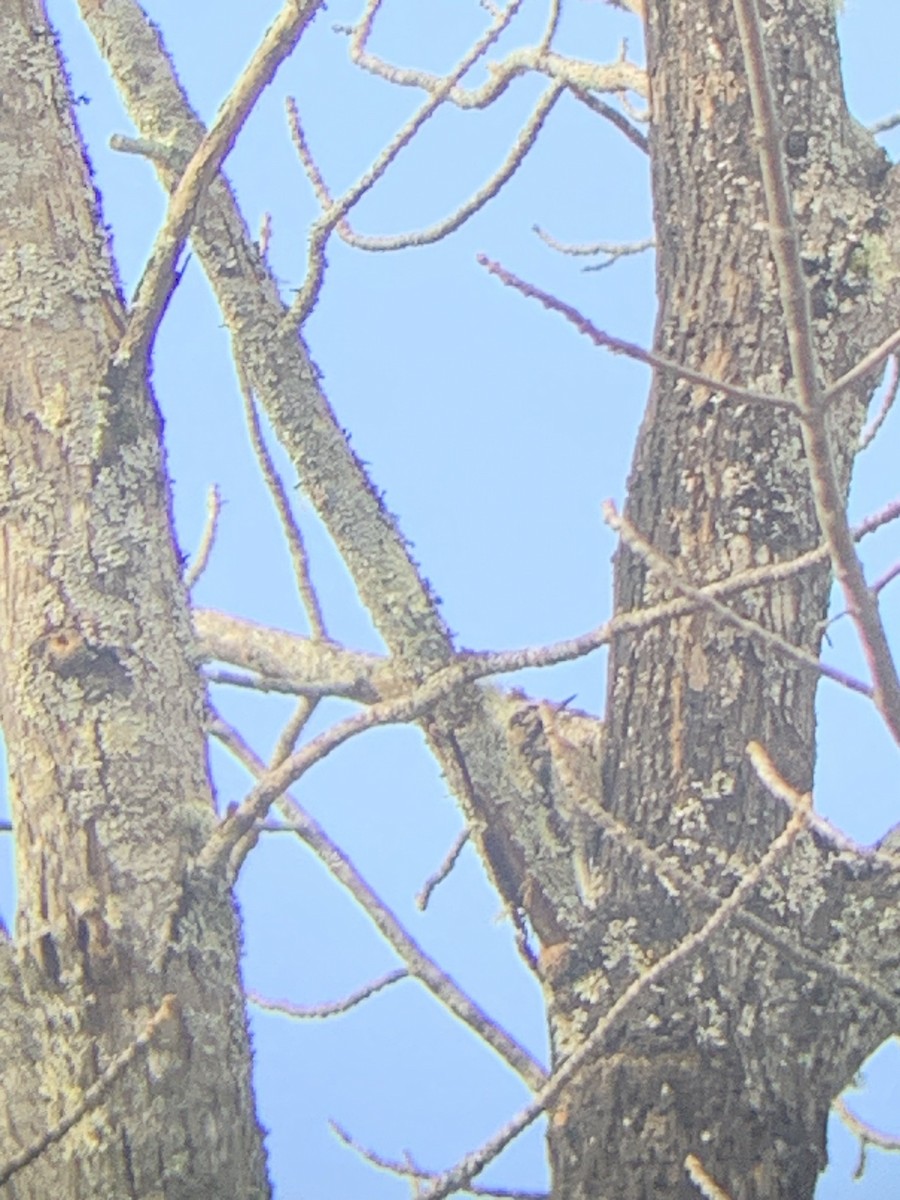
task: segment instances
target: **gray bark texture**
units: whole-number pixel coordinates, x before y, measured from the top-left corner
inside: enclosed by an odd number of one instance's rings
[[[571,1095],[551,1134],[555,1194],[568,1200],[698,1195],[683,1166],[692,1153],[734,1200],[796,1200],[811,1196],[825,1157],[825,1125],[830,1102],[869,1053],[895,1028],[895,1013],[789,952],[793,945],[835,963],[853,963],[896,993],[896,962],[884,960],[898,916],[891,873],[805,837],[749,907],[790,939],[787,947],[733,921],[636,1011]],[[758,781],[745,750],[751,739],[764,743],[780,773],[800,792],[812,788],[817,677],[706,610],[614,639],[609,671],[603,791],[606,803],[633,834],[714,894],[726,895],[784,826],[787,811]],[[778,395],[792,383],[742,51],[731,3],[714,0],[652,0],[647,6],[647,45],[652,107],[651,147],[659,305],[655,350],[722,380]],[[750,567],[795,558],[820,542],[798,419],[783,407],[737,401],[657,371],[635,454],[626,513],[645,538],[697,586]],[[890,268],[880,280],[854,269],[854,251],[880,240],[895,254],[897,172],[845,108],[832,4],[805,0],[760,3],[823,376],[835,380],[898,325],[897,282]],[[703,916],[614,841],[600,839],[596,852],[607,888],[568,968],[551,990],[557,1053],[562,1054],[640,968],[667,953]],[[741,593],[732,604],[743,615],[817,654],[832,578],[821,566],[781,584]],[[872,379],[833,403],[830,430],[840,484],[845,492]],[[616,612],[656,603],[669,595],[641,558],[623,547],[616,562]],[[862,929],[860,906],[877,894],[880,925],[852,946],[847,931]]]
[[[203,696],[194,662],[190,618],[173,537],[157,410],[141,363],[117,378],[107,368],[124,324],[122,303],[55,40],[38,0],[12,0],[0,9],[0,60],[3,250],[0,272],[0,717],[7,745],[19,898],[14,938],[1,943],[2,977],[0,1156],[4,1163],[67,1115],[108,1067],[138,1038],[167,995],[178,997],[148,1053],[134,1062],[84,1120],[0,1188],[3,1198],[260,1197],[269,1195],[261,1133],[255,1119],[250,1080],[250,1052],[239,978],[239,932],[226,884],[193,871],[190,864],[215,822],[206,761]]]
[[[9,0],[0,7],[0,147],[4,235],[0,271],[0,719],[8,748],[20,902],[14,932],[0,943],[0,1169],[65,1119],[141,1038],[149,1039],[81,1118],[0,1186],[2,1200],[178,1200],[269,1195],[239,975],[239,930],[228,880],[196,865],[216,823],[206,762],[204,698],[195,663],[203,656],[370,704],[402,695],[454,662],[452,639],[406,545],[331,412],[314,368],[223,177],[205,192],[190,237],[229,328],[235,357],[346,564],[389,653],[384,660],[207,612],[191,614],[174,543],[160,424],[143,359],[112,369],[126,317],[58,51],[40,0]],[[804,1200],[824,1165],[827,1109],[866,1056],[897,1028],[900,885],[890,857],[862,854],[820,832],[803,832],[739,909],[603,1029],[606,1014],[638,977],[685,941],[763,858],[789,817],[749,764],[747,743],[762,743],[779,773],[800,793],[813,785],[817,673],[752,630],[748,621],[817,656],[832,576],[823,563],[727,596],[741,627],[705,605],[673,605],[652,625],[622,617],[682,593],[624,544],[616,562],[615,615],[605,722],[468,681],[441,695],[419,721],[461,806],[486,869],[517,925],[536,934],[556,1069],[600,1029],[595,1051],[552,1100],[548,1138],[553,1200],[635,1200],[697,1196],[684,1164],[692,1155],[734,1200]],[[777,397],[794,388],[740,38],[730,0],[646,0],[659,311],[656,353],[729,383]],[[832,0],[759,0],[823,381],[835,380],[899,324],[898,173],[844,106]],[[695,588],[812,551],[822,542],[799,419],[786,404],[735,398],[657,369],[632,467],[626,518]],[[152,25],[133,0],[79,0],[79,8],[169,191],[203,135]],[[842,393],[828,410],[835,468],[845,494],[874,375]],[[522,1051],[520,1072],[538,1087],[542,1074]]]

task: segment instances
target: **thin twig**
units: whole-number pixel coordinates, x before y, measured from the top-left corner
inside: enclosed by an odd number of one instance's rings
[[[860,435],[858,445],[858,453],[867,448],[874,440],[894,405],[900,383],[900,359],[896,354],[891,356],[891,376],[884,393],[881,404],[877,413]]]
[[[735,399],[796,409],[796,403],[788,397],[771,395],[725,382],[600,330],[586,317],[572,306],[517,276],[482,253],[476,259],[486,270],[527,297],[535,299],[548,309],[561,314],[596,345],[616,354],[623,354],[650,367],[669,372],[688,381],[725,394]]]
[[[655,246],[655,238],[650,238],[630,243],[595,242],[591,243],[563,243],[536,224],[532,229],[542,241],[551,248],[564,255],[576,257],[596,256],[602,254],[607,256],[606,260],[599,264],[591,264],[583,269],[595,271],[606,268],[622,258],[641,253]]]
[[[237,662],[257,670],[252,676],[208,668],[205,676],[213,682],[316,697],[334,695],[369,703],[397,693],[386,659],[319,643],[231,617],[226,619],[233,632],[207,631],[212,617],[220,624],[221,615],[198,609],[193,616],[199,633],[201,649],[208,657]],[[788,580],[828,561],[828,548],[822,545],[794,558],[744,570],[700,587],[697,600],[681,597],[621,613],[603,625],[580,636],[543,646],[457,656],[461,683],[485,676],[553,665],[580,658],[608,644],[614,634],[636,631],[698,611],[708,597],[721,598]],[[900,517],[900,501],[893,501],[854,528],[853,539],[859,540]],[[867,694],[866,685],[855,680],[852,689]],[[314,649],[314,661],[304,675],[306,660]],[[271,653],[266,653],[266,640],[272,643]],[[247,647],[254,647],[248,658]]]
[[[284,59],[293,51],[307,25],[325,0],[286,0],[281,11],[267,31],[244,72],[222,105],[212,125],[192,155],[179,182],[170,195],[167,213],[137,288],[125,329],[114,356],[114,365],[123,370],[137,354],[145,353],[152,342],[175,283],[175,265],[190,231],[197,206],[231,149],[240,129],[263,91]]]
[[[311,579],[309,559],[302,532],[292,510],[286,490],[264,438],[258,411],[245,370],[238,364],[237,372],[244,405],[245,416],[252,447],[267,487],[276,509],[289,550],[294,571],[295,580],[313,635],[319,638],[328,638],[319,598]]]
[[[36,1159],[48,1148],[59,1141],[86,1115],[99,1105],[108,1091],[137,1057],[146,1051],[164,1024],[177,1018],[179,1011],[177,997],[173,994],[167,994],[142,1031],[125,1050],[115,1057],[92,1084],[84,1090],[81,1100],[62,1118],[29,1146],[8,1159],[0,1168],[0,1186],[5,1184],[22,1169]]]
[[[878,594],[892,581],[900,574],[900,563],[896,563],[871,584],[871,589],[874,594]]]
[[[613,93],[623,98],[629,91],[644,98],[649,95],[646,70],[620,56],[610,64],[567,56],[537,45],[514,50],[501,60],[487,63],[487,82],[476,87],[466,88],[454,84],[445,98],[460,109],[484,109],[497,100],[517,77],[530,73],[540,73],[563,84],[579,97],[593,93]],[[397,67],[370,53],[367,48],[375,10],[371,5],[356,26],[339,26],[338,31],[350,34],[350,55],[352,60],[364,70],[396,86],[418,88],[432,95],[445,84],[445,78],[422,70]],[[498,7],[493,9],[492,15],[496,21],[503,17]]]
[[[588,1037],[560,1066],[534,1098],[503,1129],[441,1176],[423,1195],[423,1200],[439,1200],[458,1190],[481,1172],[506,1146],[555,1102],[561,1094],[598,1054],[612,1031],[635,1003],[650,987],[705,945],[710,939],[746,901],[752,892],[799,836],[806,824],[806,811],[798,809],[753,868],[747,873],[700,928],[684,937],[675,947],[633,980],[604,1015]]]
[[[404,147],[410,143],[419,130],[444,102],[455,85],[498,38],[521,6],[524,0],[510,0],[507,7],[463,57],[454,69],[437,86],[410,120],[406,122],[360,178],[314,222],[310,231],[307,275],[282,323],[295,330],[303,324],[316,302],[324,275],[326,245],[336,225],[382,176]]]
[[[191,591],[196,584],[208,565],[218,527],[218,522],[221,512],[221,495],[217,486],[212,484],[207,493],[207,517],[202,537],[193,561],[184,574],[184,583],[187,590]]]
[[[696,1155],[691,1154],[686,1157],[684,1165],[687,1175],[707,1200],[732,1200],[731,1196],[712,1179]]]
[[[341,1000],[313,1005],[301,1005],[285,999],[271,999],[252,989],[247,989],[246,996],[248,1001],[263,1010],[304,1020],[323,1019],[344,1014],[380,991],[399,981],[410,977],[410,972],[404,968],[396,969],[356,990]]]
[[[305,696],[300,698],[291,716],[282,729],[273,750],[271,759],[272,765],[277,765],[284,761],[293,751],[302,732],[313,713],[319,699]]]
[[[455,231],[496,196],[517,171],[533,146],[549,115],[565,89],[563,84],[554,83],[544,94],[518,134],[508,155],[497,171],[454,212],[442,220],[423,229],[392,235],[363,235],[354,231],[345,219],[337,223],[336,231],[345,243],[360,249],[375,252],[390,251],[431,244],[444,238]]]
[[[700,603],[725,622],[739,629],[749,637],[772,647],[782,655],[809,670],[821,674],[862,695],[871,696],[872,690],[870,686],[850,675],[821,661],[816,655],[790,642],[780,634],[747,617],[743,617],[730,607],[684,578],[676,566],[644,539],[627,519],[617,513],[612,501],[605,501],[602,507],[605,521],[639,557],[643,559],[653,573],[691,599]]]
[[[868,126],[868,131],[874,135],[888,131],[900,125],[900,113],[896,113],[879,120]]]
[[[649,142],[646,136],[642,133],[630,122],[626,116],[620,113],[610,104],[582,88],[570,84],[570,88],[574,96],[583,104],[615,126],[640,150],[645,154],[649,154]]]
[[[886,1151],[900,1151],[900,1135],[890,1134],[880,1130],[864,1121],[851,1111],[842,1097],[838,1097],[831,1106],[844,1123],[850,1132],[858,1137],[864,1142]]]
[[[823,394],[823,403],[828,404],[847,388],[864,378],[882,364],[889,356],[900,348],[900,329],[891,334],[859,360],[856,365],[846,372],[826,388]]]
[[[401,924],[393,913],[362,877],[346,854],[336,845],[308,812],[289,794],[277,796],[280,811],[285,822],[318,857],[336,880],[347,889],[406,966],[410,974],[420,981],[438,1000],[492,1048],[533,1089],[539,1087],[546,1078],[546,1073],[529,1052],[487,1015],[422,949]],[[262,785],[277,772],[270,771],[233,727],[218,718],[213,733]]]
[[[362,1145],[351,1134],[335,1121],[331,1120],[329,1124],[335,1135],[349,1148],[371,1165],[379,1169],[415,1182],[429,1181],[439,1178],[439,1173],[426,1171],[417,1167],[408,1154],[402,1161],[390,1159]],[[467,1194],[493,1200],[551,1200],[547,1193],[530,1190],[482,1187],[470,1184],[466,1189]]]
[[[459,832],[440,866],[428,877],[419,893],[414,901],[421,912],[425,910],[436,887],[449,876],[470,836],[470,831],[467,826]]]
[[[315,698],[320,696],[340,694],[340,692],[312,685],[308,687],[295,681],[262,674],[241,673],[220,668],[206,667],[203,671],[203,678],[209,683],[257,691],[291,695],[298,694]]]
[[[855,551],[834,466],[825,411],[825,400],[818,378],[809,296],[803,269],[799,236],[794,216],[774,98],[756,0],[733,0],[747,71],[751,101],[759,137],[759,160],[769,222],[769,239],[776,268],[792,369],[796,385],[801,428],[813,499],[820,528],[829,547],[835,575],[845,595],[847,607],[858,632],[874,684],[874,701],[896,741],[900,744],[900,684],[876,598],[869,589]]]

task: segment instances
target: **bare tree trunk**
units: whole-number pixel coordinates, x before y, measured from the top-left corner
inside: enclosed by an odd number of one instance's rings
[[[810,1198],[825,1160],[825,1122],[830,1102],[858,1064],[891,1030],[884,1016],[747,930],[730,925],[638,1010],[551,1128],[555,1196],[562,1200],[696,1196],[683,1165],[694,1154],[735,1200]],[[604,800],[627,827],[714,894],[726,895],[784,826],[787,813],[755,776],[745,751],[751,739],[764,743],[780,773],[802,793],[813,786],[816,675],[706,610],[614,639],[609,671]],[[652,0],[647,6],[648,63],[652,100],[652,173],[657,235],[658,353],[715,377],[769,394],[790,393],[792,382],[741,45],[730,1]],[[629,483],[627,514],[639,533],[697,586],[744,569],[794,558],[820,541],[797,417],[782,405],[740,401],[657,371]],[[822,369],[827,380],[836,379],[896,325],[896,308],[853,257],[884,229],[889,178],[886,157],[845,111],[832,5],[762,0],[767,52],[776,89]],[[581,950],[583,966],[554,991],[556,1053],[571,1044],[572,1025],[590,1029],[595,1001],[619,991],[641,966],[662,957],[703,915],[615,845],[597,848],[607,888]],[[742,614],[817,654],[832,579],[822,566],[781,584],[741,593],[734,606]],[[640,608],[673,594],[640,555],[623,546],[616,563],[616,612]],[[872,379],[833,405],[832,430],[840,479],[845,490]],[[827,944],[828,916],[837,917],[841,900],[815,894],[786,919],[808,947]]]
[[[239,978],[237,918],[226,882],[199,874],[190,864],[215,822],[205,751],[203,692],[197,677],[188,609],[173,534],[158,415],[141,360],[123,372],[109,367],[124,324],[121,299],[54,39],[39,0],[10,0],[0,11],[0,64],[3,239],[0,338],[2,469],[0,473],[0,715],[8,749],[19,897],[15,941],[2,943],[0,1157],[6,1163],[67,1117],[157,1015],[149,1048],[58,1145],[49,1145],[0,1192],[6,1197],[76,1198],[268,1196],[269,1188],[250,1084],[250,1053]]]

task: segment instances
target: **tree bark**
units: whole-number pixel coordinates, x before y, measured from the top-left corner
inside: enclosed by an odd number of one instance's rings
[[[3,1197],[267,1196],[269,1187],[250,1085],[250,1054],[240,993],[238,927],[227,881],[200,874],[193,862],[214,823],[195,648],[173,535],[158,416],[142,361],[123,373],[109,366],[124,324],[123,308],[55,46],[39,0],[11,0],[0,17],[0,144],[4,214],[0,511],[0,716],[8,744],[20,895],[15,937],[0,944],[1,1084],[17,1105],[0,1115],[0,1163],[45,1135],[161,1013],[149,1047],[87,1116],[0,1189]],[[575,1053],[624,990],[698,926],[760,860],[788,817],[749,766],[747,742],[763,742],[780,773],[801,793],[813,785],[816,673],[705,607],[614,637],[605,723],[470,683],[421,719],[491,877],[516,920],[537,935],[556,1068]],[[690,1154],[737,1200],[810,1197],[825,1159],[825,1118],[833,1096],[897,1022],[898,873],[816,834],[799,839],[748,905],[626,1013],[552,1109],[549,1138],[554,1200],[696,1196],[684,1165]],[[649,0],[646,6],[659,311],[654,349],[666,358],[769,395],[790,395],[793,384],[741,49],[731,5],[717,0]],[[223,179],[215,181],[198,210],[192,242],[219,300],[239,360],[350,571],[392,656],[331,687],[366,703],[401,693],[453,659],[452,639],[402,537],[337,425],[308,356]],[[824,380],[836,378],[898,324],[897,172],[844,108],[832,6],[826,0],[773,0],[762,7]],[[633,465],[626,514],[639,533],[696,587],[750,567],[790,561],[821,541],[798,420],[784,404],[736,399],[657,370]],[[152,28],[133,0],[79,2],[168,189],[202,135]],[[824,566],[731,597],[738,614],[817,655],[831,580]],[[623,546],[617,557],[615,607],[619,616],[679,594],[638,552]],[[836,467],[845,492],[872,378],[831,404],[830,425]],[[236,640],[231,661],[301,665],[301,639],[262,628]],[[198,630],[227,659],[222,621],[200,615]],[[336,672],[337,648],[317,645],[314,669]]]
[[[697,1195],[683,1164],[692,1153],[735,1200],[810,1198],[824,1161],[828,1105],[859,1063],[892,1030],[888,1015],[732,922],[639,1009],[602,1060],[576,1086],[550,1132],[555,1197],[566,1200]],[[789,814],[756,778],[745,749],[752,739],[764,743],[780,773],[801,792],[811,789],[814,769],[816,675],[705,610],[614,639],[609,669],[603,799],[630,831],[715,894],[725,896],[782,829]],[[657,245],[657,353],[723,380],[767,393],[791,395],[792,381],[741,46],[731,4],[708,0],[653,0],[646,6],[648,67],[652,101],[651,158]],[[783,405],[741,402],[657,370],[634,459],[626,512],[636,529],[696,587],[750,567],[793,559],[820,542],[798,419]],[[859,270],[861,249],[887,236],[892,181],[886,158],[845,109],[832,4],[783,0],[760,5],[811,300],[819,362],[826,382],[837,378],[898,325],[897,282]],[[551,1003],[557,1059],[571,1049],[574,1028],[589,1030],[600,1005],[699,923],[701,911],[637,867],[619,845],[599,838],[596,850],[606,888],[580,952],[583,965],[557,984]],[[824,566],[782,583],[739,594],[737,612],[817,655],[832,579]],[[824,930],[840,915],[843,888],[795,896],[795,912],[757,911],[794,932],[809,949],[830,944]],[[623,545],[616,560],[615,611],[639,609],[674,594],[638,554]],[[829,431],[844,493],[873,378],[835,402]],[[805,863],[822,886],[836,869],[833,854],[821,844],[794,854],[767,898],[775,902]]]
[[[0,1164],[27,1149],[63,1119],[140,1035],[167,995],[157,1033],[147,1050],[58,1144],[50,1144],[0,1190],[5,1197],[75,1198],[269,1196],[265,1159],[250,1086],[250,1052],[240,985],[238,921],[227,883],[198,874],[191,862],[215,823],[205,746],[204,701],[172,524],[157,410],[142,361],[119,373],[109,367],[125,321],[122,302],[56,43],[40,0],[10,0],[0,12],[0,64],[3,239],[0,336],[0,718],[7,743],[18,884],[15,938],[2,943],[2,1094],[9,1099],[0,1118]]]

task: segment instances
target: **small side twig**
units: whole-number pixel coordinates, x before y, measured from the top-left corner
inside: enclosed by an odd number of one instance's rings
[[[891,376],[886,388],[879,410],[860,435],[858,445],[859,452],[867,448],[874,440],[890,412],[896,399],[900,382],[900,358],[895,353],[891,358]]]
[[[888,1152],[900,1152],[900,1137],[883,1132],[860,1118],[850,1110],[843,1098],[839,1097],[834,1102],[832,1106],[850,1133],[859,1139],[859,1157],[853,1173],[853,1179],[861,1179],[865,1171],[868,1148],[872,1146]]]
[[[152,342],[175,282],[175,265],[190,231],[198,204],[232,147],[239,131],[262,92],[282,62],[296,46],[305,28],[325,0],[286,0],[282,10],[270,26],[244,72],[222,105],[213,123],[190,158],[182,176],[170,196],[167,214],[137,288],[124,331],[114,356],[114,365],[123,370],[137,354],[145,352]]]
[[[889,131],[900,125],[900,113],[896,113],[883,118],[868,126],[868,131],[874,135]]]
[[[272,754],[271,762],[274,767],[282,762],[292,753],[303,730],[312,715],[318,702],[318,698],[310,697],[301,697],[296,705],[293,713],[281,730]]]
[[[407,1179],[416,1184],[433,1180],[439,1177],[437,1172],[430,1172],[418,1167],[409,1154],[405,1154],[403,1162],[388,1158],[361,1144],[351,1134],[335,1121],[331,1120],[329,1124],[332,1130],[341,1142],[371,1165],[381,1170]],[[547,1193],[529,1190],[484,1187],[469,1185],[466,1190],[467,1194],[485,1198],[485,1200],[551,1200]]]
[[[713,1180],[697,1157],[692,1154],[686,1157],[684,1165],[687,1175],[707,1200],[732,1200],[731,1196]]]
[[[607,256],[605,260],[598,264],[591,264],[583,269],[593,271],[607,268],[621,258],[641,253],[655,246],[655,238],[649,238],[630,243],[595,242],[591,243],[563,243],[536,224],[532,229],[542,241],[552,249],[563,255],[578,257],[594,257],[602,254]]]
[[[238,365],[238,377],[244,405],[245,417],[252,447],[264,479],[278,514],[293,564],[295,580],[313,635],[320,638],[328,637],[319,598],[311,579],[309,560],[302,532],[291,508],[287,493],[264,438],[258,411],[245,371]]]
[[[344,1014],[380,991],[399,981],[410,977],[409,970],[398,968],[356,990],[341,1000],[313,1005],[301,1005],[285,999],[274,999],[264,996],[256,990],[248,989],[246,995],[248,1001],[264,1011],[276,1013],[298,1019],[309,1020],[325,1019],[334,1016]]]
[[[318,297],[325,270],[325,248],[336,225],[382,176],[401,151],[445,101],[453,89],[468,71],[499,37],[522,5],[523,0],[509,0],[508,5],[462,58],[454,69],[438,84],[418,110],[402,127],[355,184],[350,187],[340,199],[333,202],[314,223],[310,231],[307,275],[283,321],[284,326],[298,330],[312,310]],[[374,13],[374,5],[360,24],[357,34],[371,24]]]
[[[518,170],[537,138],[551,112],[565,89],[563,84],[554,82],[546,91],[519,132],[505,160],[489,179],[449,216],[423,229],[394,235],[363,235],[354,231],[345,219],[338,222],[335,228],[342,240],[353,247],[373,252],[388,251],[424,246],[441,240],[454,232],[498,194]]]
[[[316,855],[338,882],[347,889],[405,965],[410,975],[416,978],[450,1011],[496,1052],[532,1088],[539,1087],[546,1078],[546,1072],[527,1050],[487,1015],[424,951],[404,928],[394,914],[363,878],[346,854],[336,845],[308,812],[290,795],[279,795],[289,784],[278,790],[280,810],[285,823]],[[213,732],[259,782],[257,787],[287,766],[267,771],[266,766],[234,728],[219,720]],[[200,866],[204,866],[205,851],[200,857]]]
[[[208,565],[217,532],[222,503],[221,495],[217,486],[213,484],[209,489],[207,495],[207,518],[201,540],[194,558],[184,575],[184,583],[187,590],[191,591],[196,584]]]
[[[436,887],[448,877],[456,863],[462,850],[469,840],[470,832],[468,828],[463,828],[457,835],[454,841],[440,866],[427,879],[416,897],[415,902],[420,911],[425,911]]]
[[[625,115],[620,112],[607,102],[585,89],[570,85],[573,94],[579,101],[598,115],[607,120],[623,133],[635,146],[645,154],[649,154],[649,142],[646,136],[637,129]]]
[[[674,968],[697,952],[744,904],[761,881],[794,843],[806,825],[806,810],[798,809],[756,864],[740,881],[702,926],[678,942],[675,947],[634,979],[599,1021],[587,1039],[566,1059],[531,1101],[504,1128],[442,1175],[425,1192],[422,1200],[440,1200],[463,1187],[497,1157],[508,1144],[529,1126],[559,1098],[563,1091],[599,1053],[610,1034],[640,997]]]
[[[797,405],[791,398],[763,393],[720,380],[600,330],[586,317],[575,308],[540,288],[523,280],[497,262],[480,253],[476,259],[487,271],[525,296],[536,300],[548,309],[561,314],[596,345],[616,354],[622,354],[648,366],[669,372],[688,381],[740,400],[773,405],[794,409]]]

